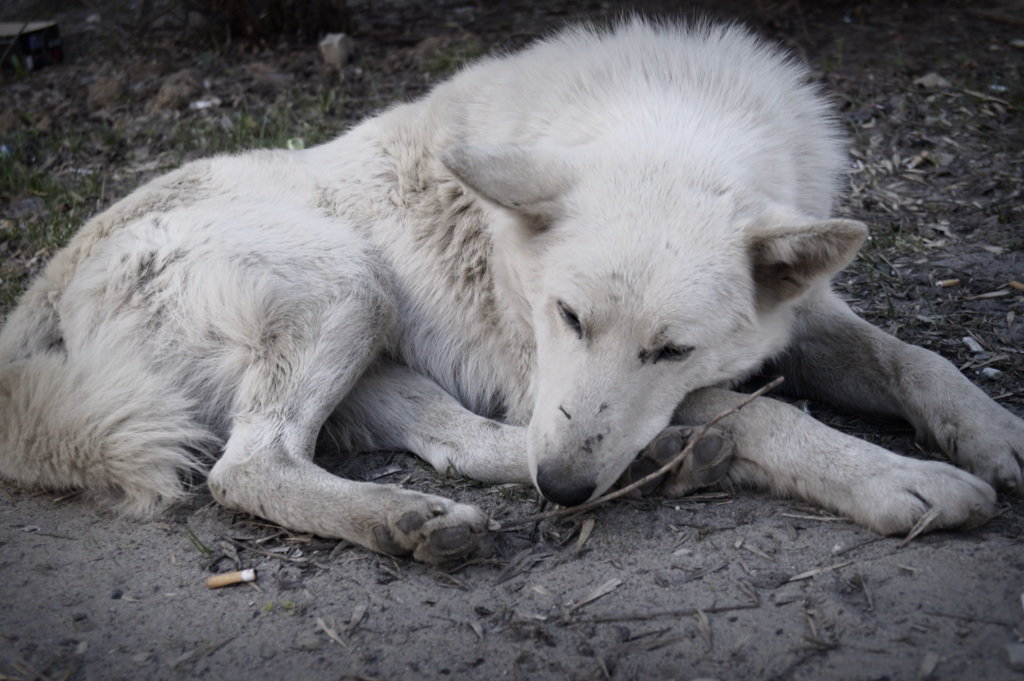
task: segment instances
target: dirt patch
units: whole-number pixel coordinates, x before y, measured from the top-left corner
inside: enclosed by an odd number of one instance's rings
[[[442,570],[369,553],[346,543],[293,534],[217,507],[204,489],[153,524],[114,520],[78,500],[0,487],[0,678],[27,679],[358,679],[452,678],[457,679],[1024,679],[1009,661],[1024,636],[1024,502],[1002,497],[998,517],[970,533],[886,539],[800,503],[751,493],[620,501],[580,517],[494,532],[475,560]],[[1024,414],[1024,295],[1013,283],[1024,281],[1021,187],[1024,17],[1018,5],[946,3],[757,3],[707,2],[691,5],[716,17],[740,19],[792,48],[837,99],[837,111],[853,142],[847,193],[836,211],[872,224],[872,242],[836,284],[862,314],[892,333],[946,355],[1007,408]],[[620,8],[589,2],[476,4],[446,2],[362,7],[353,17],[355,57],[338,72],[321,66],[315,45],[211,47],[182,38],[175,15],[157,17],[143,36],[115,23],[114,5],[95,22],[74,6],[59,13],[71,62],[24,76],[0,75],[0,141],[8,154],[50,183],[0,185],[0,253],[5,281],[22,284],[64,239],[57,218],[81,220],[149,177],[233,141],[313,144],[390,101],[416,96],[461,60],[491,49],[511,49],[574,18],[611,18]],[[362,479],[401,484],[480,505],[499,522],[540,511],[534,492],[519,486],[486,487],[439,477],[405,454],[373,454],[355,459],[328,454],[324,467]],[[807,408],[833,425],[902,453],[925,456],[904,425],[870,423],[811,404]],[[204,585],[209,574],[252,567],[256,582],[212,591]],[[162,95],[184,72],[190,92],[172,101]],[[666,14],[656,2],[641,9]]]

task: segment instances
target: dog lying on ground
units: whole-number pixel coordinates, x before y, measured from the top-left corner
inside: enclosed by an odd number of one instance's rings
[[[744,398],[726,389],[769,363],[797,392],[844,407],[903,417],[956,465],[905,458],[829,428],[784,403],[762,397],[724,421],[705,455],[667,477],[662,491],[675,495],[718,479],[809,499],[881,533],[905,532],[931,510],[930,528],[972,526],[991,516],[996,488],[1021,493],[1024,422],[996,404],[936,354],[902,343],[860,320],[829,290],[829,278],[851,260],[868,233],[863,223],[828,217],[845,155],[822,98],[787,57],[735,27],[657,25],[633,19],[606,31],[573,28],[517,54],[482,60],[441,84],[422,100],[392,107],[323,146],[300,151],[259,151],[198,161],[150,182],[85,225],[27,291],[0,334],[0,475],[31,486],[83,489],[124,513],[145,517],[183,495],[182,474],[217,456],[207,481],[217,501],[297,530],[346,539],[378,551],[436,563],[471,552],[487,524],[480,510],[436,496],[333,476],[312,463],[317,434],[329,418],[349,451],[399,448],[480,481],[533,483],[546,499],[576,505],[610,488],[642,449],[659,461],[681,449],[690,425],[703,423]]]

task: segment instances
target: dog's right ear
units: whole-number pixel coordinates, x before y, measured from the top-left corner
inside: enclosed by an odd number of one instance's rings
[[[866,238],[869,230],[862,222],[845,219],[831,219],[787,228],[779,228],[756,232],[748,237],[748,251],[750,255],[756,287],[759,308],[766,310],[802,294],[818,281],[832,276],[850,262]]]
[[[510,145],[452,145],[442,151],[441,159],[445,166],[468,188],[486,200],[527,217],[547,221],[559,217],[561,210],[561,198],[574,183],[574,173],[565,160],[549,152],[533,147],[521,147]]]

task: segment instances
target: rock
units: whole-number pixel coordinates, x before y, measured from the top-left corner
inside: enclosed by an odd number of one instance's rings
[[[92,84],[87,91],[86,108],[91,112],[112,108],[120,103],[125,93],[125,86],[122,79],[100,75]]]
[[[198,100],[190,102],[189,107],[192,110],[201,110],[218,107],[222,104],[222,100],[218,97],[212,97]]]
[[[913,84],[926,89],[932,89],[947,88],[951,85],[949,81],[943,77],[933,72],[931,72],[914,80]]]
[[[324,62],[329,66],[336,69],[341,69],[348,60],[354,50],[354,42],[351,37],[344,33],[333,33],[325,36],[319,43],[319,51]]]
[[[175,110],[184,108],[202,92],[202,86],[198,77],[193,70],[187,69],[175,73],[165,78],[156,95],[150,103],[148,108],[152,112],[164,110]]]

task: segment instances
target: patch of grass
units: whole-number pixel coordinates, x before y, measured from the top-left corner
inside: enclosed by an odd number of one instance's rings
[[[178,119],[163,136],[162,142],[177,153],[179,162],[188,156],[195,157],[263,148],[286,148],[295,140],[302,140],[303,146],[312,146],[335,136],[342,130],[332,113],[340,107],[338,91],[325,87],[314,93],[294,91],[274,105],[263,109],[251,108],[225,111],[216,109],[199,116]]]
[[[826,51],[821,55],[820,60],[821,65],[824,70],[829,72],[842,70],[844,62],[845,37],[840,36],[835,39],[831,50]]]
[[[300,614],[302,609],[298,604],[292,601],[284,600],[276,602],[270,601],[265,603],[261,610],[261,615],[266,616],[276,611],[284,614],[288,616],[296,616]]]
[[[107,178],[94,167],[76,165],[72,160],[79,152],[79,140],[24,131],[5,140],[4,151],[0,155],[0,241],[3,245],[0,262],[0,313],[12,306],[29,279],[50,254],[65,244],[78,226],[107,201]]]
[[[443,77],[454,72],[465,64],[482,56],[487,52],[486,47],[480,40],[473,37],[462,37],[442,44],[425,56],[422,62],[423,69],[434,77]]]

